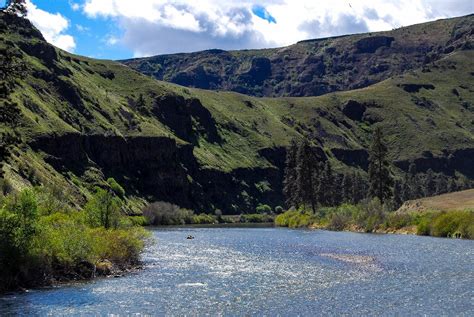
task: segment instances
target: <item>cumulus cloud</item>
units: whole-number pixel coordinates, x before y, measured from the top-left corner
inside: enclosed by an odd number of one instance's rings
[[[73,52],[76,46],[73,36],[65,33],[69,27],[69,21],[65,17],[58,13],[54,14],[48,12],[40,9],[33,3],[29,0],[26,1],[28,12],[28,19],[40,30],[47,41],[52,44],[60,48],[70,52]]]
[[[114,20],[123,29],[123,35],[115,43],[124,45],[132,50],[136,56],[193,51],[212,48],[230,49],[271,47],[287,45],[304,39],[370,31],[379,31],[426,21],[432,19],[472,13],[472,0],[373,0],[369,1],[349,0],[316,1],[312,0],[203,0],[195,1],[173,0],[84,0],[82,7],[84,13],[92,18],[100,17]]]

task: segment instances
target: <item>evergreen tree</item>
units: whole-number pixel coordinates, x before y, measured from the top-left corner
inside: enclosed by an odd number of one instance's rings
[[[365,198],[368,186],[363,178],[360,173],[353,173],[351,178],[352,188],[352,195],[351,193],[352,201],[350,201],[354,204],[358,203]]]
[[[396,209],[398,209],[403,203],[402,184],[399,180],[395,180],[393,190],[393,199],[392,197],[393,207]]]
[[[389,166],[387,159],[388,150],[383,140],[383,136],[381,128],[377,127],[374,132],[369,154],[369,195],[372,197],[377,197],[382,203],[392,195],[391,186],[393,181],[390,175]]]
[[[329,161],[325,161],[320,177],[319,186],[320,189],[318,190],[320,203],[326,206],[333,206],[335,201],[335,180],[331,165]]]
[[[423,189],[425,198],[426,197],[432,196],[435,194],[436,190],[436,186],[435,177],[434,173],[432,169],[428,169],[424,180],[424,184]]]
[[[448,193],[455,192],[458,190],[458,187],[455,179],[454,178],[450,178],[447,185],[447,191]]]
[[[283,185],[283,192],[286,200],[285,201],[287,208],[298,207],[298,200],[296,196],[297,192],[297,177],[296,162],[298,149],[298,145],[294,138],[291,142],[290,146],[287,150],[286,156],[284,176]]]
[[[341,189],[342,197],[342,202],[344,203],[348,203],[353,201],[352,196],[352,178],[350,174],[344,174],[341,184],[342,190]]]
[[[403,178],[403,180],[401,184],[401,200],[404,202],[413,199],[413,195],[411,185],[411,178],[410,174],[406,173]]]
[[[443,194],[447,192],[448,182],[446,176],[442,175],[439,175],[436,179],[436,195],[438,195]]]
[[[296,196],[299,202],[303,204],[309,203],[314,214],[316,210],[316,191],[318,187],[319,171],[319,164],[314,152],[309,143],[308,140],[305,139],[298,149],[297,156],[297,163],[296,167],[297,175],[297,185]]]

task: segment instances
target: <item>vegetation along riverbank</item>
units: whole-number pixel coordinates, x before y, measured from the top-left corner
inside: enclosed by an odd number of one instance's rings
[[[82,210],[76,210],[64,203],[64,199],[59,198],[61,193],[42,187],[26,189],[18,193],[9,194],[0,198],[0,268],[0,292],[76,280],[90,279],[99,276],[114,275],[140,265],[140,254],[143,250],[148,234],[144,229],[135,225],[122,214],[122,200],[111,190],[97,188]]]

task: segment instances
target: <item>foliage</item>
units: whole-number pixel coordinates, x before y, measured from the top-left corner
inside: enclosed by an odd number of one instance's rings
[[[119,197],[123,199],[125,196],[125,191],[123,187],[113,178],[109,178],[108,177],[107,182],[113,192]]]
[[[107,228],[96,223],[91,223],[90,212],[73,210],[69,208],[53,210],[45,205],[50,204],[47,199],[52,191],[27,189],[17,194],[11,194],[6,197],[0,210],[0,265],[3,269],[0,273],[0,291],[11,289],[19,285],[26,286],[48,283],[45,277],[68,278],[89,278],[93,276],[95,264],[105,260],[111,261],[112,265],[122,267],[137,263],[148,234],[141,228],[133,226],[118,226],[126,222],[122,221],[123,217],[117,221],[117,226]],[[102,200],[97,197],[92,197],[93,206],[97,207]],[[59,208],[60,204],[53,204]]]
[[[195,224],[214,224],[218,223],[217,217],[216,216],[203,213],[202,213],[198,215],[194,215],[192,218],[192,223]]]
[[[263,204],[261,204],[257,206],[256,211],[257,214],[270,214],[272,213],[272,209],[269,205]]]
[[[189,224],[193,223],[194,216],[192,211],[184,209],[182,209],[178,206],[170,203],[164,202],[155,202],[145,207],[142,212],[144,216],[147,220],[150,225],[180,225]]]
[[[390,198],[392,194],[391,189],[392,183],[392,179],[390,175],[389,164],[387,160],[388,149],[384,142],[381,127],[376,127],[374,131],[373,138],[369,153],[369,168],[368,172],[369,176],[369,197],[377,197],[381,203]]]
[[[277,226],[293,228],[298,228],[307,227],[317,223],[318,219],[312,213],[308,212],[303,212],[296,210],[289,210],[279,215],[275,219],[275,223]]]
[[[274,210],[275,214],[279,214],[283,213],[284,209],[283,211],[283,207],[279,206],[276,206]]]
[[[86,212],[88,217],[88,221],[91,226],[96,227],[102,226],[106,229],[118,227],[121,214],[120,208],[122,203],[118,198],[114,196],[112,192],[97,187],[94,195],[91,200],[90,199],[84,208]]]

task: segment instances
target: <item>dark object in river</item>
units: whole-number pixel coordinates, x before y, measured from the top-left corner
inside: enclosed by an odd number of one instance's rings
[[[190,235],[188,235],[187,238],[189,240],[194,239],[194,236]]]

